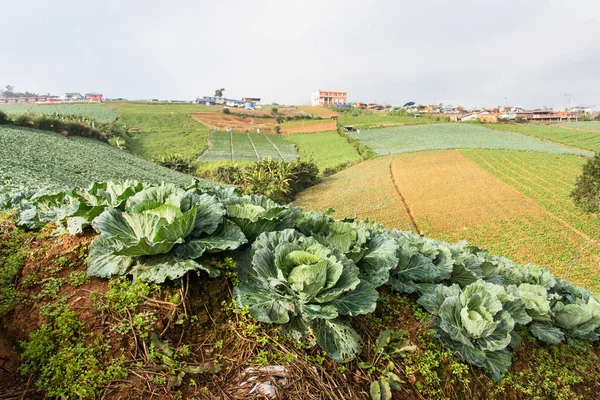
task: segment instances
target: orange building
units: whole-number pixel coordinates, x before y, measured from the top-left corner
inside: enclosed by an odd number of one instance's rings
[[[311,105],[315,106],[343,104],[347,104],[347,92],[341,91],[323,90],[319,89],[312,92],[311,99]]]

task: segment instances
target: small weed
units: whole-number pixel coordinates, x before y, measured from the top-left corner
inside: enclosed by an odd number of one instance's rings
[[[91,279],[89,275],[88,276],[86,272],[80,271],[74,271],[70,272],[68,281],[70,285],[74,286],[72,287],[77,287],[90,283]]]

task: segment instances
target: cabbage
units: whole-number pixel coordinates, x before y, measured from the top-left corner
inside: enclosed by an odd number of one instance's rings
[[[262,233],[265,232],[277,231],[293,227],[294,223],[293,214],[292,210],[290,206],[282,206],[263,196],[253,195],[249,196],[231,197],[223,200],[226,210],[228,219],[236,223],[241,229],[246,237],[252,241]]]
[[[359,270],[353,262],[336,249],[325,246],[312,237],[307,237],[291,228],[278,232],[263,233],[256,240],[249,251],[248,261],[238,263],[238,276],[242,283],[234,289],[234,295],[239,307],[247,307],[254,318],[265,323],[284,324],[284,333],[297,339],[304,337],[310,329],[314,332],[317,342],[332,359],[341,362],[351,361],[360,351],[361,344],[359,335],[342,317],[374,312],[378,295],[372,284],[359,280]]]
[[[225,210],[222,204],[215,198],[207,194],[200,194],[194,189],[186,191],[170,184],[163,185],[147,188],[128,198],[123,211],[119,208],[109,207],[93,220],[92,227],[101,234],[91,243],[88,261],[88,273],[93,276],[106,277],[117,275],[132,274],[137,279],[161,283],[168,279],[177,279],[190,270],[204,270],[211,276],[219,276],[219,270],[195,261],[206,252],[214,252],[235,249],[247,240],[237,226],[224,218]]]

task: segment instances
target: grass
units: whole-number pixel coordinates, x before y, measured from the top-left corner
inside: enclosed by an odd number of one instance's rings
[[[5,105],[0,105],[0,110],[10,114],[32,113],[35,114],[49,114],[56,113],[68,115],[80,115],[88,117],[100,122],[107,122],[116,121],[117,115],[113,109],[101,104],[51,104],[47,105],[37,104],[9,104]]]
[[[130,135],[126,140],[127,147],[132,153],[149,160],[156,156],[166,154],[179,154],[186,158],[196,158],[208,147],[207,140],[210,129],[192,118],[187,114],[207,111],[209,107],[192,104],[162,104],[140,103],[112,103],[111,106],[116,107],[120,122],[128,128],[139,128],[139,133]]]
[[[578,148],[596,152],[600,152],[600,132],[587,132],[575,129],[569,129],[559,125],[514,124],[486,124],[485,126],[496,130],[508,132],[516,132],[542,139]]]
[[[329,131],[313,134],[289,134],[285,135],[285,139],[290,141],[296,145],[302,156],[310,158],[318,167],[321,173],[328,169],[336,169],[342,166],[358,162],[362,159],[354,147],[344,138],[335,131]]]
[[[570,122],[561,124],[561,126],[568,128],[596,131],[600,131],[600,121],[582,121],[578,122]]]
[[[281,136],[239,132],[232,132],[231,134],[221,131],[215,131],[210,134],[210,148],[201,155],[197,160],[202,163],[206,162],[227,161],[256,161],[267,158],[290,160],[296,158],[298,155],[293,144],[284,140]]]
[[[502,149],[535,151],[562,154],[586,154],[586,152],[549,143],[522,135],[506,132],[501,132],[475,125],[459,124],[431,124],[433,125],[395,127],[363,131],[359,134],[355,133],[349,134],[368,146],[378,154],[383,155],[429,150],[467,148]]]
[[[48,186],[56,189],[77,186],[86,186],[95,181],[118,180],[132,179],[151,183],[168,182],[187,184],[192,181],[192,177],[154,164],[131,155],[114,147],[96,140],[78,137],[64,137],[56,133],[25,128],[0,126],[0,176],[25,186],[39,187]]]
[[[345,126],[350,125],[360,129],[369,129],[383,127],[402,125],[418,125],[444,122],[443,117],[435,116],[424,116],[419,118],[415,118],[411,115],[405,114],[394,114],[379,112],[353,110],[342,114],[339,119],[340,124]],[[353,113],[359,114],[354,116]]]

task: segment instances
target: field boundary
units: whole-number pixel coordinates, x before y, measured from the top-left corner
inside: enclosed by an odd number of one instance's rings
[[[393,173],[393,163],[396,158],[397,157],[393,157],[389,164],[389,170],[392,181],[394,185],[395,190],[399,197],[409,217],[411,224],[415,230],[416,233],[421,234],[420,230],[413,215],[409,206],[401,192]]]
[[[230,142],[231,160],[231,161],[235,161],[234,157],[233,140],[232,136],[232,132],[230,130],[229,134]]]
[[[276,150],[282,160],[285,160],[285,158],[277,146],[269,139],[267,135],[263,135]]]
[[[249,140],[252,147],[256,156],[258,162],[259,160],[260,162],[260,157],[252,140],[250,136],[249,132],[246,132],[248,139]]]

